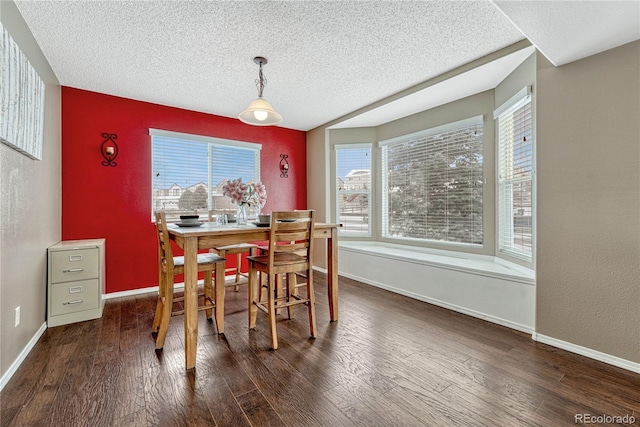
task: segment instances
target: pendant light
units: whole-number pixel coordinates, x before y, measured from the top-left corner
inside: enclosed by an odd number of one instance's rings
[[[239,115],[239,119],[245,123],[258,126],[266,126],[279,124],[282,120],[282,116],[274,110],[270,104],[262,96],[264,88],[267,82],[265,77],[263,75],[262,66],[267,63],[267,59],[263,57],[255,57],[254,62],[259,65],[259,79],[255,81],[258,88],[258,98],[251,102],[245,111],[244,111]]]

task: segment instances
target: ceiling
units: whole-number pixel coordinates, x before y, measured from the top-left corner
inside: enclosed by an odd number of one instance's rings
[[[382,123],[438,105],[453,97],[450,89],[458,88],[455,97],[495,86],[497,78],[529,55],[521,52],[471,71],[447,87],[432,86],[430,92],[417,93],[374,109],[368,106],[527,38],[557,66],[640,38],[640,2],[524,1],[222,1],[14,1],[62,85],[235,118],[257,95],[258,66],[252,61],[254,56],[264,56],[270,61],[263,67],[267,83],[263,95],[284,118],[280,126],[307,131],[358,110],[365,114],[339,126],[365,126]]]

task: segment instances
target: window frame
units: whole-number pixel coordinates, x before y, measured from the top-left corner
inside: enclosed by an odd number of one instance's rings
[[[212,209],[213,197],[213,191],[217,183],[212,182],[214,174],[211,159],[211,147],[216,147],[235,148],[253,151],[255,156],[254,161],[254,181],[260,181],[260,167],[262,144],[258,143],[220,138],[201,135],[170,131],[152,128],[149,128],[151,157],[151,221],[155,222],[154,212],[156,209],[155,205],[156,197],[154,193],[155,188],[154,179],[155,170],[154,165],[154,137],[161,137],[182,140],[189,143],[199,143],[206,144],[207,150],[207,158],[206,165],[208,170],[207,175],[207,210]],[[177,220],[179,214],[185,210],[168,210],[167,212],[169,220]],[[234,172],[229,172],[228,179],[235,179],[238,177],[232,174]]]

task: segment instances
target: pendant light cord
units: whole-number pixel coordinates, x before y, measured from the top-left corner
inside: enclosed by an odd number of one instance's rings
[[[259,79],[256,79],[255,82],[258,89],[258,98],[262,98],[264,88],[267,83],[267,81],[263,74],[262,67],[262,62],[260,62],[259,67]]]

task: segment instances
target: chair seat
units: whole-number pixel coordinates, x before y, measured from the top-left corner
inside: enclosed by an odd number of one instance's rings
[[[225,259],[218,256],[214,254],[207,253],[197,254],[197,264],[209,264],[226,261]],[[184,266],[184,256],[176,256],[178,257],[173,257],[173,261],[175,266]]]

